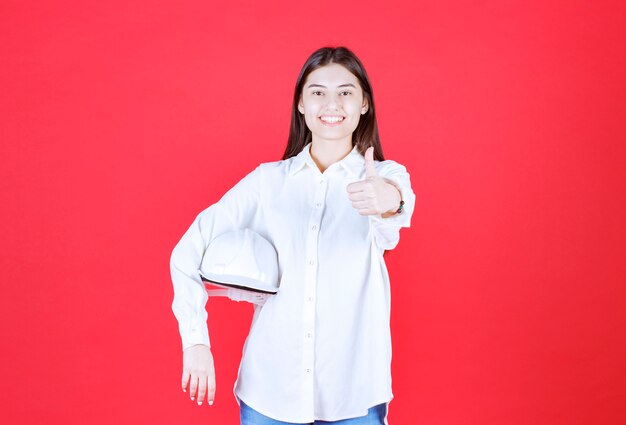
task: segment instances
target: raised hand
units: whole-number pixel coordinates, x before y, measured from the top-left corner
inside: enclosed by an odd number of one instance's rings
[[[384,218],[394,214],[400,205],[401,197],[399,190],[392,184],[378,174],[375,167],[373,156],[374,148],[370,146],[366,151],[364,156],[365,160],[365,180],[352,183],[347,186],[347,189],[352,206],[357,210],[360,215],[376,215],[381,214]]]

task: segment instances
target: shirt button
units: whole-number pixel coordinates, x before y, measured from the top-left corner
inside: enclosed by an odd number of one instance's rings
[[[308,373],[312,372],[311,371],[311,369],[307,368],[306,371]]]
[[[318,202],[316,205],[317,208],[321,208],[322,204]]]
[[[311,230],[313,231],[317,230],[317,226],[316,225],[312,225],[314,226],[311,226]]]
[[[321,184],[322,184],[326,181],[323,179],[322,179],[318,182]]]
[[[311,338],[312,336],[312,334],[311,333],[307,333],[306,336],[307,338]]]
[[[309,260],[308,263],[311,267],[312,266],[315,264],[314,260]]]
[[[308,297],[307,301],[308,300],[310,302],[314,301],[313,300],[313,297]]]

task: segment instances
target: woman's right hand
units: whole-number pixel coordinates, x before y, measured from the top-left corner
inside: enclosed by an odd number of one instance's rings
[[[187,348],[183,352],[182,390],[185,392],[189,386],[189,393],[191,400],[197,400],[198,405],[201,405],[206,397],[209,405],[213,404],[216,389],[215,378],[214,363],[211,351],[207,345],[199,344]]]

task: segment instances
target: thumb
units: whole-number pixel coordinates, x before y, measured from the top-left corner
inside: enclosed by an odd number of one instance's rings
[[[366,151],[364,156],[365,160],[365,166],[366,176],[367,178],[371,177],[375,177],[379,175],[378,174],[375,168],[373,156],[374,153],[374,149],[371,145]]]

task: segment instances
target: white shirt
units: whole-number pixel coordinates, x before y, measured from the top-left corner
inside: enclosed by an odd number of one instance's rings
[[[249,228],[270,241],[278,252],[280,288],[278,293],[268,298],[264,305],[256,307],[234,389],[235,395],[257,411],[278,421],[308,423],[315,420],[334,421],[366,415],[369,407],[392,400],[391,378],[390,297],[389,279],[382,253],[398,245],[400,227],[409,227],[415,199],[405,167],[391,160],[374,161],[378,174],[392,181],[400,188],[405,211],[388,218],[377,216],[361,216],[351,205],[346,188],[349,183],[365,179],[364,157],[354,148],[348,155],[321,173],[310,156],[310,143],[296,156],[285,160],[261,164],[225,194],[219,201],[200,213],[174,249],[171,259],[171,272],[174,289],[173,311],[178,321],[184,349],[195,344],[209,344],[205,306],[208,296],[198,272],[203,252],[214,237],[231,230]]]

